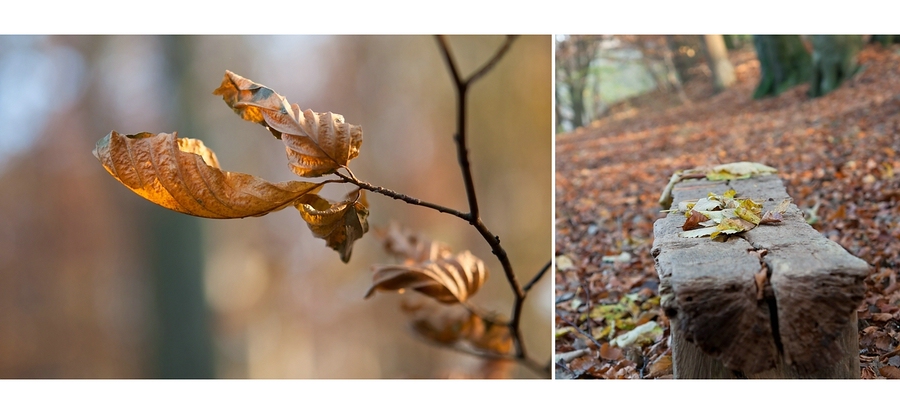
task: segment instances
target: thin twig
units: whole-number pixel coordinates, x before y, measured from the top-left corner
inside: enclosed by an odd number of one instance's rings
[[[446,64],[449,68],[453,76],[457,94],[457,126],[454,138],[456,144],[458,161],[463,178],[464,183],[469,204],[470,223],[474,225],[476,220],[480,217],[480,213],[474,186],[474,181],[471,170],[466,141],[467,110],[467,96],[468,80],[464,80],[460,78],[459,73],[446,40],[442,35],[437,37]]]
[[[502,46],[495,54],[493,58],[468,78],[467,83],[471,83],[477,80],[491,70],[507,52],[517,36],[513,35],[509,35]]]
[[[588,314],[587,316],[586,323],[587,333],[593,338],[592,325],[593,321],[589,315],[593,307],[591,299],[591,295],[589,287],[589,282],[587,286],[586,286],[583,279],[579,278],[579,283],[583,290],[585,294],[585,301],[587,305],[587,310]]]
[[[457,132],[454,138],[457,146],[457,154],[470,207],[469,220],[491,247],[493,252],[500,262],[503,268],[509,284],[515,294],[512,315],[508,324],[513,337],[517,357],[525,359],[526,353],[520,327],[521,314],[526,294],[519,284],[507,254],[501,245],[498,237],[493,234],[481,220],[470,162],[469,161],[466,137],[467,115],[467,93],[469,84],[479,78],[497,63],[509,48],[514,38],[509,38],[481,70],[468,79],[462,80],[445,38],[439,36],[438,41],[446,63],[452,74],[456,85],[457,95]]]
[[[534,277],[531,281],[530,281],[523,287],[523,291],[527,293],[532,288],[534,284],[536,284],[549,269],[552,263],[552,260],[549,260]]]
[[[550,261],[523,289],[518,282],[507,254],[501,245],[499,237],[493,234],[481,220],[466,140],[467,113],[467,91],[470,84],[479,79],[492,69],[508,51],[516,36],[508,36],[504,43],[486,63],[467,79],[462,79],[445,38],[437,35],[437,40],[445,62],[453,78],[457,93],[457,131],[454,137],[457,149],[457,156],[465,187],[470,212],[465,213],[436,204],[416,199],[357,179],[348,168],[348,176],[337,171],[335,174],[358,187],[415,205],[426,207],[444,213],[450,214],[465,220],[479,232],[492,249],[492,253],[498,258],[508,282],[515,295],[512,313],[508,324],[515,348],[515,356],[504,355],[503,358],[515,359],[536,372],[548,375],[550,365],[543,367],[527,356],[520,328],[521,315],[527,292],[542,276],[550,266]],[[461,351],[485,357],[492,357],[481,353],[474,353],[468,350]],[[481,314],[470,309],[480,317]]]
[[[367,182],[356,179],[353,175],[346,175],[339,172],[335,172],[336,175],[344,179],[344,182],[353,184],[361,188],[393,198],[411,204],[429,208],[444,213],[456,216],[468,222],[470,221],[469,215],[453,209],[429,202],[420,200],[382,187],[373,185]]]
[[[500,244],[499,238],[492,233],[481,220],[476,196],[466,140],[467,112],[467,92],[469,84],[483,75],[486,71],[493,67],[506,52],[514,38],[508,38],[507,40],[482,69],[476,72],[475,76],[462,80],[445,38],[438,35],[437,39],[445,61],[454,79],[457,91],[457,132],[455,136],[459,164],[462,173],[470,208],[469,217],[470,224],[474,226],[491,247],[494,254],[500,262],[509,283],[515,295],[512,315],[508,324],[513,335],[517,357],[524,357],[526,353],[520,330],[520,322],[523,305],[526,294],[516,278],[507,254]]]
[[[588,338],[599,348],[603,346],[599,341],[572,322],[568,321],[565,317],[560,314],[558,309],[556,313],[560,319],[568,325],[572,327],[580,334]]]
[[[440,347],[465,354],[485,359],[504,360],[519,362],[534,372],[539,376],[546,376],[549,372],[549,368],[527,357],[520,357],[513,355],[481,351],[456,345],[443,343],[431,340],[421,335],[416,335],[419,339]]]
[[[574,377],[577,377],[577,375],[561,361],[557,361],[556,364],[557,367],[561,368],[566,371]]]

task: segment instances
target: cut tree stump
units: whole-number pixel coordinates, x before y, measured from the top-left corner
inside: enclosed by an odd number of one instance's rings
[[[683,238],[678,236],[686,219],[684,214],[671,213],[655,222],[652,252],[660,279],[661,304],[671,324],[671,344],[675,378],[860,378],[856,309],[865,295],[864,279],[870,272],[869,266],[809,226],[797,206],[791,203],[781,223],[761,225],[748,231],[729,236],[724,242],[707,238]],[[705,197],[711,192],[721,195],[733,188],[739,197],[763,202],[763,211],[772,209],[789,196],[777,175],[766,175],[747,179],[726,181],[690,180],[677,183],[671,192],[675,203]]]

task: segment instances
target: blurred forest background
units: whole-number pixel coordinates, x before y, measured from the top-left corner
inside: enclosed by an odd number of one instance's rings
[[[348,122],[363,126],[364,140],[353,170],[360,179],[418,198],[463,210],[467,203],[452,138],[455,128],[455,92],[434,38],[415,36],[1,36],[0,41],[0,366],[1,378],[393,378],[483,376],[484,361],[429,345],[414,337],[399,306],[401,295],[379,294],[364,301],[374,263],[392,263],[374,233],[394,221],[483,259],[493,275],[472,302],[508,316],[513,297],[495,257],[476,231],[457,218],[369,193],[371,231],[355,245],[352,261],[345,266],[323,240],[315,239],[292,208],[260,218],[218,221],[185,216],[146,202],[110,177],[91,153],[96,142],[114,129],[122,133],[178,131],[180,136],[202,139],[216,153],[223,169],[253,174],[274,182],[293,179],[281,144],[259,126],[240,120],[213,92],[227,69],[270,87],[305,109],[343,114]],[[523,284],[551,259],[551,37],[520,37],[496,68],[472,87],[470,94],[470,151],[483,220],[500,237]],[[524,307],[522,328],[529,352],[540,360],[550,359],[550,277],[545,277],[534,289]],[[450,44],[465,76],[483,64],[503,41],[502,37],[450,37]],[[504,376],[533,377],[526,369],[506,363]],[[324,190],[327,198],[338,199],[351,187]]]
[[[741,161],[759,162],[773,167],[811,226],[873,267],[866,281],[866,295],[858,309],[861,378],[900,378],[900,173],[900,35],[777,35],[555,36],[556,54],[557,135],[555,140],[556,306],[556,378],[672,378],[669,320],[660,309],[659,280],[652,255],[653,223],[662,216],[658,199],[670,176],[678,170]],[[647,334],[632,347],[620,348],[614,340],[639,329]]]

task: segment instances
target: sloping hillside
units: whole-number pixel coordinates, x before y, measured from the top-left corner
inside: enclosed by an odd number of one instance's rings
[[[650,252],[653,222],[662,215],[657,200],[670,175],[676,170],[743,160],[760,162],[777,168],[796,204],[809,212],[809,220],[816,229],[874,267],[874,271],[867,281],[868,294],[859,309],[862,378],[900,377],[900,205],[900,47],[869,46],[858,57],[864,69],[832,94],[813,100],[806,97],[807,86],[799,86],[775,98],[753,101],[750,96],[759,78],[759,66],[751,51],[732,55],[739,83],[715,96],[708,77],[698,76],[685,85],[691,103],[682,105],[677,98],[658,93],[641,96],[612,108],[610,115],[586,128],[556,137],[556,326],[557,378],[640,378],[672,376],[667,346],[668,322],[659,309],[658,282]],[[648,321],[656,321],[664,330],[638,352],[609,347],[608,340]]]

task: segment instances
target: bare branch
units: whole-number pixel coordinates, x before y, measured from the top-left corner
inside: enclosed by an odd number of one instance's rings
[[[470,209],[468,216],[468,222],[478,231],[491,247],[494,254],[498,259],[503,267],[506,278],[515,295],[512,313],[509,324],[518,358],[525,360],[526,354],[520,328],[521,313],[523,308],[525,293],[515,276],[511,263],[506,252],[501,245],[499,238],[493,234],[481,220],[468,153],[466,140],[467,114],[467,92],[469,83],[479,78],[492,69],[509,48],[515,37],[510,37],[488,62],[471,77],[463,81],[460,76],[448,44],[444,37],[438,35],[437,39],[446,64],[453,77],[457,92],[457,131],[454,137],[456,142],[458,159],[465,186]]]
[[[598,341],[591,335],[586,332],[576,325],[575,323],[571,322],[564,317],[557,310],[556,315],[565,323],[575,329],[578,333],[587,338],[591,340],[598,348],[602,347],[602,344]]]
[[[509,49],[513,42],[518,37],[514,35],[508,35],[504,43],[490,60],[465,81],[466,84],[471,84],[488,72],[499,62]]]
[[[533,278],[533,279],[526,284],[523,288],[524,292],[528,292],[532,288],[534,284],[536,284],[549,269],[553,260],[549,260],[539,271]]]
[[[340,177],[343,178],[344,182],[353,184],[361,188],[393,198],[411,204],[429,208],[437,211],[458,217],[468,222],[470,221],[470,216],[459,211],[436,204],[420,200],[391,190],[383,187],[373,185],[367,182],[359,180],[350,173],[350,175],[345,175],[339,172],[334,173]]]

